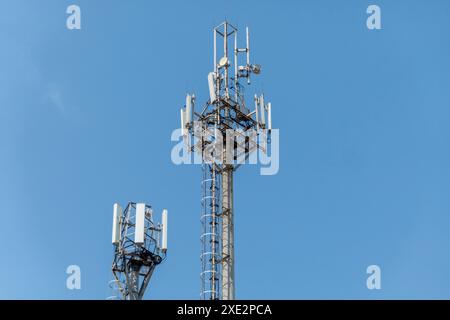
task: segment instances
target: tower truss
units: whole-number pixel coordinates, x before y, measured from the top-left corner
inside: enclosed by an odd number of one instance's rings
[[[167,247],[167,210],[163,210],[162,219],[162,223],[155,223],[153,219],[153,211],[151,206],[141,203],[129,202],[123,211],[118,203],[114,205],[113,226],[112,242],[114,246],[114,259],[112,265],[112,270],[114,277],[113,283],[110,285],[119,291],[121,299],[126,300],[141,300],[143,297],[155,268],[165,259]]]

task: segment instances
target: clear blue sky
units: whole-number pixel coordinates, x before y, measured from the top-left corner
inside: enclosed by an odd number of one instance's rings
[[[280,128],[280,170],[277,176],[260,176],[257,166],[242,167],[235,176],[236,262],[236,293],[238,298],[450,298],[450,1],[437,1],[225,1],[0,0],[0,226],[0,298],[106,299],[112,258],[111,230],[113,202],[142,201],[152,204],[159,213],[166,206],[170,212],[169,258],[155,271],[147,298],[199,298],[200,170],[199,166],[174,166],[170,159],[170,133],[179,126],[179,108],[183,105],[186,92],[195,92],[201,102],[207,98],[206,76],[212,65],[212,27],[226,18],[240,28],[251,27],[253,62],[262,64],[264,70],[252,90],[264,91],[272,102],[274,127]],[[65,268],[72,263],[82,267],[82,290],[67,291]],[[382,31],[369,31],[366,27],[367,5],[378,4],[382,11]],[[79,4],[82,11],[82,31],[66,30],[67,5]],[[366,289],[366,268],[373,263],[382,268],[382,290]]]

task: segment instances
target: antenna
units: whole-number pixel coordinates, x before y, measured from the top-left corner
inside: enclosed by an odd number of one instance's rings
[[[216,96],[215,79],[215,74],[214,72],[210,72],[208,75],[208,82],[210,98],[210,102],[212,103],[216,100]]]
[[[195,126],[188,126],[186,130],[197,141],[188,149],[201,155],[202,159],[202,196],[201,200],[202,208],[201,216],[202,232],[200,237],[202,246],[201,251],[201,290],[200,295],[201,299],[222,300],[233,300],[235,295],[234,254],[234,220],[233,179],[234,171],[241,165],[234,162],[242,154],[246,160],[251,153],[259,149],[263,152],[267,137],[264,133],[260,139],[256,138],[261,128],[265,130],[266,124],[265,112],[268,111],[268,124],[271,128],[271,111],[270,103],[267,108],[264,103],[264,97],[255,95],[255,109],[252,113],[247,110],[242,82],[244,78],[249,85],[251,73],[257,75],[261,73],[261,66],[250,62],[250,39],[249,28],[245,29],[246,44],[245,48],[238,48],[238,28],[225,21],[213,29],[213,70],[207,75],[209,94],[209,99],[202,107],[201,111],[194,112],[192,107]],[[238,142],[238,137],[247,136],[250,132],[251,137],[255,136],[255,141]],[[201,136],[198,132],[207,132],[208,137]],[[182,114],[182,128],[185,123]],[[229,61],[234,58],[234,63]]]
[[[134,241],[136,245],[140,246],[144,244],[144,239],[145,227],[144,222],[145,224],[145,210],[146,208],[144,203],[138,203],[136,206],[135,228],[135,241]]]
[[[185,122],[189,125],[192,121],[192,108],[193,98],[191,95],[187,94],[186,99],[186,108],[185,115],[186,113]]]
[[[118,244],[120,240],[120,221],[122,214],[122,209],[119,204],[115,203],[113,207],[113,220],[112,239],[112,244],[117,245],[119,245]]]
[[[259,128],[259,110],[258,112],[259,106],[259,99],[255,93],[254,99],[255,101],[255,110],[256,124],[258,130]]]
[[[167,250],[167,241],[168,223],[168,213],[167,209],[163,209],[162,216],[162,241],[161,248],[163,252],[166,252]]]
[[[247,65],[250,65],[250,42],[249,33],[249,29],[250,28],[246,27],[246,44],[247,60]]]
[[[184,136],[186,134],[186,130],[185,111],[182,109],[180,109],[181,121],[181,125],[182,135]]]
[[[261,95],[259,100],[260,104],[261,116],[261,120],[262,128],[265,128],[265,123],[266,125],[265,118],[265,110],[264,95]]]
[[[246,27],[246,59],[247,57],[246,62],[247,69],[250,65],[250,44],[249,33],[249,29],[250,28]],[[250,83],[250,74],[248,74],[247,80],[248,86]]]
[[[152,207],[144,203],[129,202],[123,211],[117,202],[113,207],[113,226],[112,239],[114,246],[114,257],[112,265],[112,271],[114,276],[113,285],[119,292],[123,300],[139,300],[143,299],[144,294],[155,268],[165,259],[167,248],[167,210],[164,209],[162,217],[162,225],[158,224],[153,221]]]

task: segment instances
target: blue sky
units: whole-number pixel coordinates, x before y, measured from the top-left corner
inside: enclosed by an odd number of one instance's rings
[[[170,159],[170,132],[179,126],[179,108],[183,105],[186,92],[195,92],[200,102],[207,99],[206,75],[212,66],[212,27],[227,19],[241,29],[248,25],[251,31],[252,62],[263,64],[263,72],[249,92],[264,92],[273,104],[273,126],[280,129],[280,172],[274,176],[261,176],[256,166],[243,166],[235,176],[236,269],[236,298],[289,299],[318,298],[368,299],[391,298],[450,298],[450,196],[450,34],[448,1],[226,1],[195,1],[44,0],[40,1],[0,0],[0,239],[3,249],[0,259],[0,298],[105,299],[110,293],[108,287],[113,250],[110,241],[113,202],[147,201],[159,212],[166,206],[170,215],[168,259],[155,272],[146,298],[153,299],[179,298],[198,299],[200,284],[200,166],[174,166]],[[366,28],[366,8],[370,3],[381,6],[383,30],[371,31]],[[82,30],[70,31],[66,28],[66,7],[77,3],[82,9]],[[73,264],[81,266],[82,290],[66,290],[66,266]],[[382,269],[382,290],[366,289],[366,268],[375,263]]]

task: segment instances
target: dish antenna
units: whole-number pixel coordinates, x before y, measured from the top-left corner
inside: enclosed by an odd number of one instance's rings
[[[219,60],[219,68],[222,68],[229,65],[229,62],[227,57],[225,56],[223,57]]]

